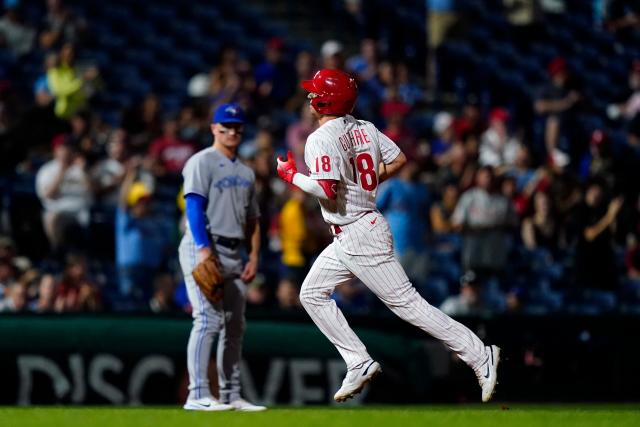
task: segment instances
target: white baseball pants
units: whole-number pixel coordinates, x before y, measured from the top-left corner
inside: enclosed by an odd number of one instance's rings
[[[394,256],[392,236],[386,219],[376,210],[365,215],[353,223],[341,227],[341,232],[334,237],[334,241],[321,253],[311,268],[301,288],[300,299],[303,306],[317,326],[337,349],[350,369],[371,358],[364,345],[349,326],[344,316],[330,296],[335,288],[350,281],[354,276],[359,279],[400,318],[420,328],[443,343],[476,371],[487,359],[485,344],[469,329],[429,304],[418,293],[412,285],[400,264]]]

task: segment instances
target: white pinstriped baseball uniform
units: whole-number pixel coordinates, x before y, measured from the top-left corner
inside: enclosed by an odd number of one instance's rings
[[[380,162],[390,164],[400,153],[400,148],[370,123],[357,120],[349,114],[326,122],[308,137],[304,158],[312,178],[338,180],[337,199],[333,201],[319,200],[326,223],[339,226],[339,233],[334,226],[334,240],[320,255],[311,268],[301,288],[300,301],[318,327],[337,349],[350,369],[371,359],[364,345],[351,329],[342,313],[330,296],[336,287],[357,277],[400,318],[418,327],[441,341],[476,371],[487,359],[486,346],[473,332],[426,302],[413,287],[393,252],[393,241],[387,221],[376,209],[375,201],[378,183],[378,166]]]

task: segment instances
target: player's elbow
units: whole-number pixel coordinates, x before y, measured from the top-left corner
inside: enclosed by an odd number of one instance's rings
[[[396,170],[400,168],[406,164],[407,160],[406,156],[403,152],[399,152],[401,153],[392,161],[391,166],[392,166],[394,170]]]
[[[331,200],[335,201],[337,198],[337,188],[338,182],[335,180],[319,180],[318,183],[322,189],[324,194],[327,200]]]

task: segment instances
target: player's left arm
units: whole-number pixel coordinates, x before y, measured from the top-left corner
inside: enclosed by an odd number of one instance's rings
[[[379,166],[379,181],[380,183],[388,179],[396,174],[403,167],[407,160],[407,159],[404,153],[400,152],[398,156],[393,160],[389,163],[386,164],[382,161]]]
[[[380,183],[388,179],[397,173],[407,161],[406,157],[399,147],[388,137],[377,129],[375,129],[376,131],[375,135],[380,149],[381,161],[378,171],[378,177]]]
[[[247,250],[249,259],[240,277],[245,283],[251,282],[255,277],[257,272],[260,247],[261,235],[259,221],[259,217],[253,217],[248,219],[245,227],[245,231]]]
[[[337,196],[337,187],[340,180],[319,177],[315,178],[302,174],[297,171],[297,167],[291,151],[288,151],[288,155],[286,160],[279,157],[277,159],[277,171],[280,177],[285,181],[296,186],[308,194],[324,200],[336,200]],[[329,168],[331,167],[329,162]]]

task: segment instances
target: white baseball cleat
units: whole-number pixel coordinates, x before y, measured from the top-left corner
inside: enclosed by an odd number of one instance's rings
[[[267,410],[267,406],[256,405],[249,402],[241,398],[230,402],[230,406],[232,406],[234,410],[244,412],[258,412]]]
[[[206,411],[227,411],[235,408],[231,405],[222,403],[211,397],[206,397],[199,399],[188,399],[183,407],[185,410]]]
[[[487,346],[487,359],[484,364],[480,367],[476,373],[482,390],[482,402],[486,402],[490,401],[495,391],[497,383],[497,370],[500,359],[500,348],[494,345]]]
[[[361,392],[365,385],[381,372],[381,368],[379,364],[373,360],[369,360],[348,371],[339,390],[334,394],[334,400],[338,402],[343,402]]]

